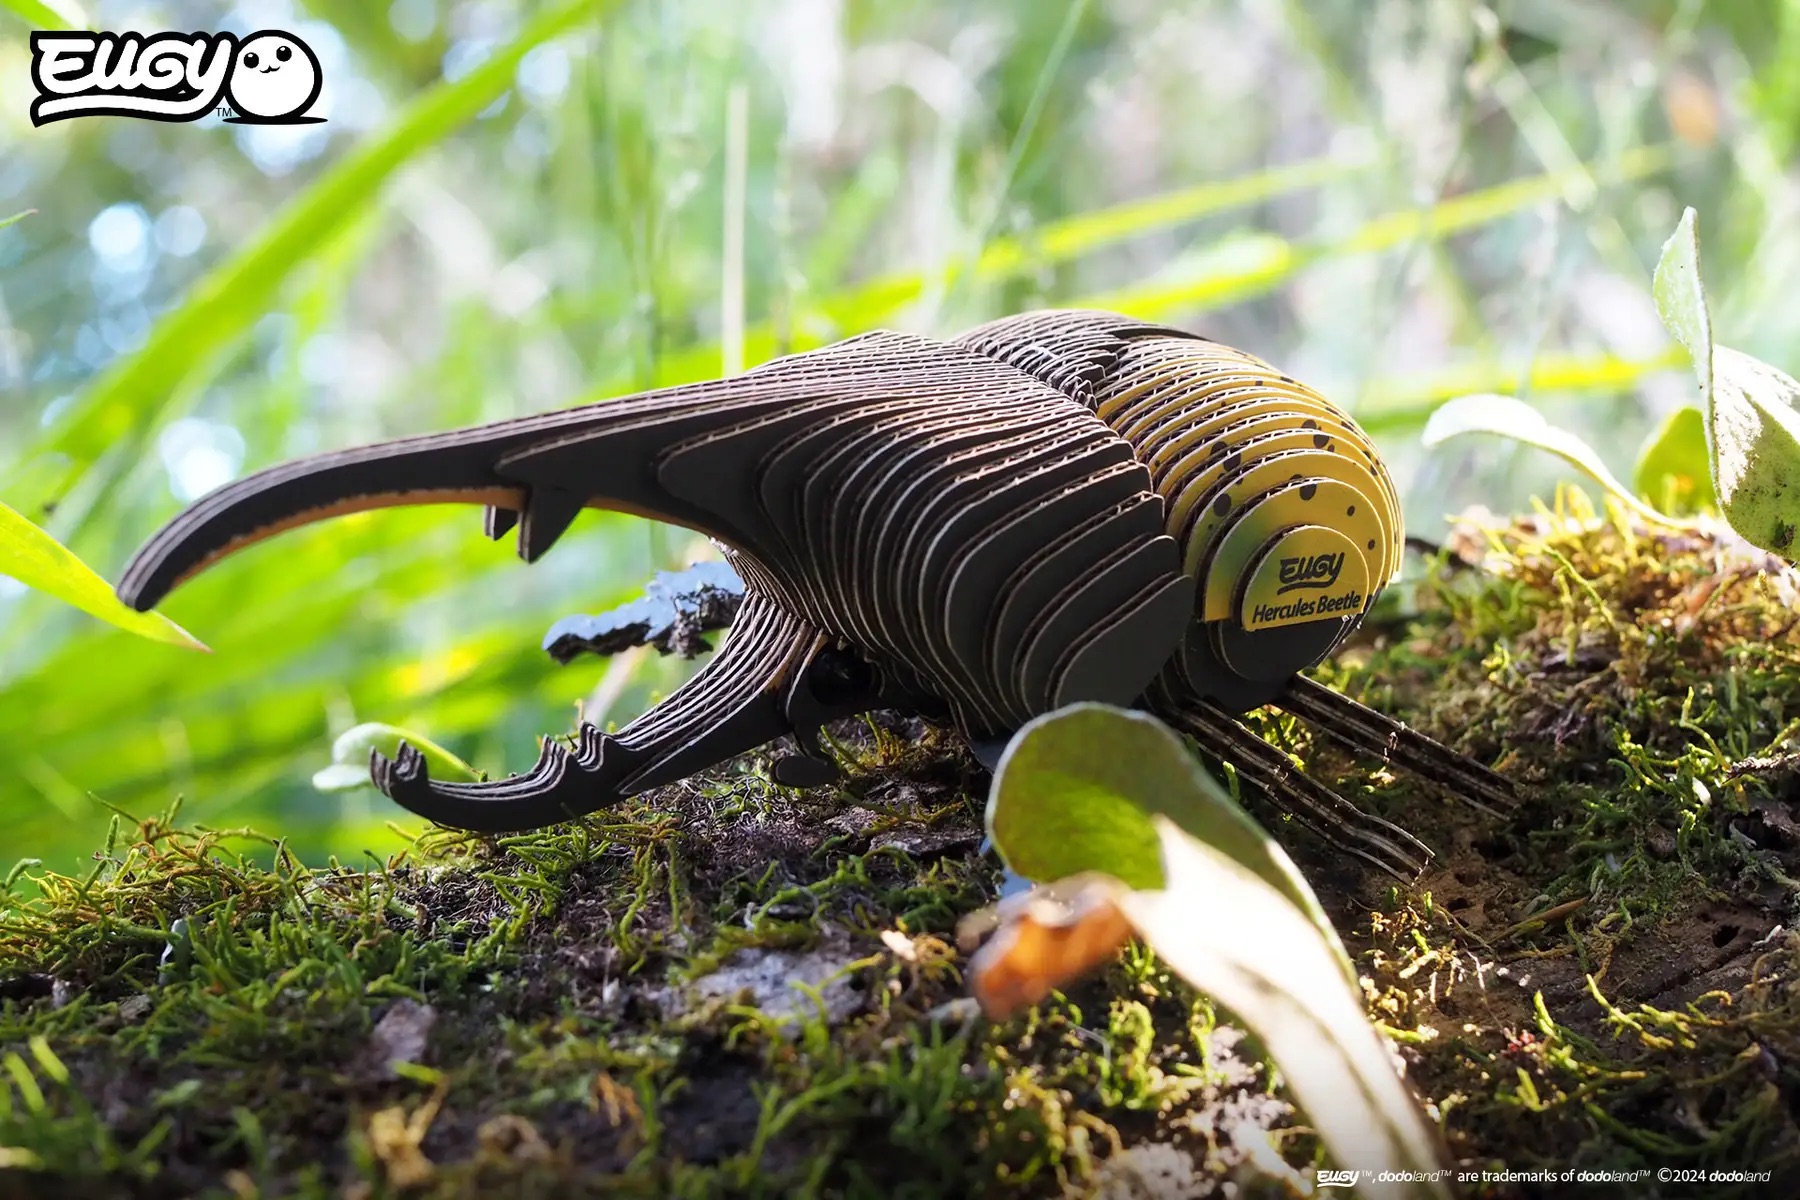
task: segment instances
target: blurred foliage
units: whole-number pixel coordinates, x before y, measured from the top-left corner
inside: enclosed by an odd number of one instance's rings
[[[1267,357],[1366,415],[1409,493],[1408,518],[1423,533],[1464,503],[1515,504],[1554,481],[1554,465],[1485,444],[1421,460],[1415,435],[1437,401],[1465,391],[1512,391],[1588,437],[1620,472],[1648,433],[1692,394],[1642,284],[1684,204],[1703,212],[1713,314],[1745,349],[1791,371],[1800,337],[1800,236],[1791,150],[1800,132],[1800,0],[1553,0],[1415,5],[1396,0],[1118,0],[1057,6],[1022,0],[508,3],[497,0],[244,0],[221,27],[294,29],[323,60],[327,124],[282,128],[91,119],[29,126],[26,23],[0,9],[0,212],[39,209],[0,240],[0,497],[108,576],[178,505],[237,473],[301,453],[540,410],[721,370],[722,344],[743,344],[745,362],[881,325],[944,332],[1025,305],[1097,302],[1196,327]],[[199,820],[279,831],[305,859],[393,847],[395,809],[365,792],[324,798],[308,782],[335,736],[367,720],[419,729],[490,775],[529,764],[536,734],[566,728],[583,696],[590,716],[621,721],[682,677],[678,663],[552,665],[536,642],[554,618],[627,601],[650,572],[708,552],[686,533],[596,514],[529,572],[480,537],[478,512],[376,513],[294,533],[212,572],[173,599],[168,614],[217,651],[205,659],[102,630],[44,598],[0,589],[0,859],[34,853],[65,865],[100,840],[109,805],[150,813],[179,793]],[[220,7],[176,0],[95,0],[82,8],[94,28],[214,28]],[[726,181],[729,96],[746,96],[741,193]],[[727,258],[729,215],[746,228],[741,261]]]

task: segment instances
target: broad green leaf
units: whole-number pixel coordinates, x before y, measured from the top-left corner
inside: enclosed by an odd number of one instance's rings
[[[1713,338],[1710,316],[1700,271],[1696,212],[1692,207],[1685,209],[1677,228],[1664,245],[1653,278],[1653,296],[1662,322],[1690,354],[1703,407],[1711,387],[1713,364]]]
[[[480,774],[454,754],[415,732],[381,723],[366,723],[354,727],[338,737],[332,746],[332,764],[315,773],[312,783],[319,791],[330,793],[354,791],[373,787],[369,772],[370,753],[377,750],[390,759],[396,756],[402,743],[410,744],[424,756],[431,778],[440,782],[471,782],[480,780]]]
[[[519,62],[530,50],[605,12],[612,5],[602,0],[564,0],[542,11],[517,37],[457,80],[440,82],[418,96],[376,135],[365,139],[277,213],[245,247],[200,279],[183,303],[156,324],[141,349],[115,360],[56,424],[44,448],[68,457],[70,479],[105,453],[142,435],[189,376],[206,371],[266,313],[287,281],[347,223],[359,217],[378,190],[396,170],[470,120],[512,86]]]
[[[1746,354],[1715,343],[1700,269],[1696,213],[1689,207],[1664,248],[1654,276],[1655,299],[1664,323],[1690,354],[1702,398],[1713,485],[1719,509],[1734,530],[1752,544],[1794,559],[1796,534],[1800,529],[1800,414],[1794,407],[1800,384],[1785,373]]]
[[[206,647],[168,619],[154,613],[136,613],[118,601],[110,585],[43,530],[6,505],[0,503],[0,573],[116,626],[152,640],[204,651]]]
[[[1085,702],[1036,718],[1016,733],[997,766],[986,812],[987,831],[1010,869],[1043,883],[1091,871],[1103,872],[1139,889],[1165,886],[1160,841],[1152,819],[1159,814],[1242,864],[1308,916],[1322,937],[1335,947],[1347,973],[1348,959],[1316,898],[1287,855],[1202,767],[1181,738],[1151,715]]]
[[[1450,438],[1473,433],[1501,436],[1552,453],[1577,467],[1646,518],[1665,525],[1680,526],[1687,524],[1651,508],[1611,472],[1595,450],[1576,434],[1553,425],[1535,409],[1513,397],[1488,393],[1458,397],[1447,402],[1431,415],[1421,436],[1424,447],[1434,448]]]
[[[80,7],[71,0],[0,0],[0,7],[9,11],[27,24],[37,28],[52,30],[77,30],[87,28],[87,20]]]
[[[1634,474],[1634,485],[1640,496],[1667,512],[1682,514],[1716,510],[1717,503],[1712,484],[1704,417],[1700,409],[1687,406],[1674,411],[1647,441],[1640,455]]]
[[[1795,534],[1800,527],[1800,413],[1793,407],[1800,398],[1800,383],[1781,371],[1746,354],[1722,345],[1713,349],[1710,432],[1713,474],[1721,511],[1734,530],[1752,544],[1792,559],[1800,556]]]
[[[1114,900],[1141,938],[1179,975],[1226,1006],[1263,1042],[1295,1098],[1339,1167],[1363,1172],[1356,1191],[1366,1197],[1449,1196],[1451,1175],[1441,1142],[1396,1068],[1391,1048],[1366,1017],[1360,992],[1340,974],[1340,948],[1320,935],[1318,925],[1281,890],[1224,849],[1189,836],[1168,817],[1154,819],[1167,885],[1159,891],[1125,891]]]

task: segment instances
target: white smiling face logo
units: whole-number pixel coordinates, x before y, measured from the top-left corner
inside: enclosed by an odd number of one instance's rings
[[[275,31],[254,33],[241,44],[226,90],[229,100],[241,119],[261,123],[285,123],[300,120],[321,91],[321,68],[311,48],[291,35]]]

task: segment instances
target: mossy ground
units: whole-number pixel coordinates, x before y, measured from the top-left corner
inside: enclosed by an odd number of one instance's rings
[[[170,818],[122,828],[85,879],[18,874],[0,910],[0,1195],[1042,1195],[1274,1194],[1305,1190],[1320,1151],[1254,1044],[1138,947],[1058,1000],[998,1027],[970,1013],[952,944],[956,919],[992,898],[998,869],[977,853],[984,779],[955,739],[891,717],[837,728],[847,783],[801,795],[770,786],[759,759],[735,763],[575,827],[481,841],[436,832],[383,868],[304,869],[265,838],[179,829]],[[1800,1159],[1800,939],[1792,934],[1800,857],[1800,646],[1787,579],[1741,547],[1598,520],[1578,501],[1491,533],[1466,525],[1404,609],[1386,608],[1323,678],[1493,763],[1520,782],[1525,803],[1499,819],[1310,739],[1293,721],[1267,716],[1261,728],[1351,795],[1417,831],[1440,855],[1416,886],[1397,887],[1296,831],[1282,835],[1337,921],[1366,981],[1371,1014],[1393,1032],[1465,1167],[1768,1170],[1742,1194],[1793,1195]],[[1731,1186],[1660,1186],[1582,1186],[1581,1195],[1730,1195]]]

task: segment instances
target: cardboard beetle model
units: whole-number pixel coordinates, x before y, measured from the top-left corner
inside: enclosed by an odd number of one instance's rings
[[[1430,855],[1416,839],[1303,776],[1231,715],[1274,702],[1339,739],[1500,807],[1512,791],[1496,773],[1299,674],[1325,658],[1361,620],[1398,566],[1404,543],[1394,485],[1368,437],[1323,397],[1252,356],[1192,334],[1100,311],[1040,311],[998,320],[946,341],[880,331],[770,362],[739,377],[654,391],[564,411],[309,457],[254,474],[199,500],[158,533],[129,564],[119,595],[141,611],[223,556],[299,524],[382,506],[455,502],[485,506],[490,537],[516,530],[521,557],[538,560],[587,506],[634,513],[708,534],[744,581],[744,600],[726,644],[684,687],[613,735],[585,725],[571,748],[551,740],[530,772],[489,783],[435,782],[411,748],[372,764],[375,783],[400,805],[443,824],[485,831],[526,829],[581,815],[791,733],[803,751],[775,765],[779,782],[808,787],[836,775],[816,739],[824,722],[875,708],[900,708],[955,725],[986,755],[1030,718],[1078,700],[1144,706],[1228,760],[1286,810],[1395,874],[1415,875]]]

